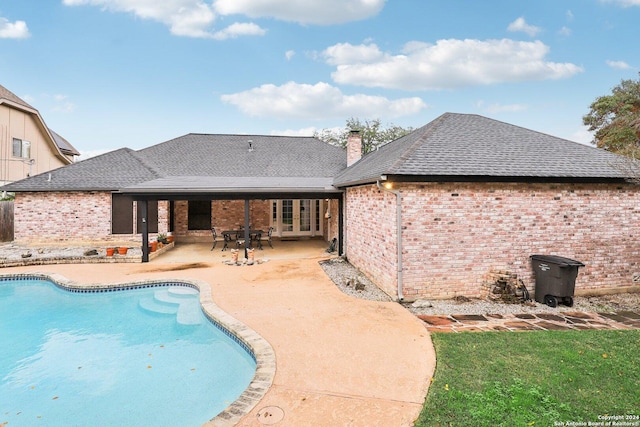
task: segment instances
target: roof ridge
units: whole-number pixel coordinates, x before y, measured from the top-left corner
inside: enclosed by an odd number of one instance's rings
[[[161,169],[150,161],[144,156],[137,151],[131,149],[130,152],[131,156],[137,160],[153,175],[157,178],[165,177],[165,174],[161,172]]]
[[[451,113],[447,112],[438,117],[430,122],[426,125],[416,130],[417,133],[421,129],[427,128],[422,134],[414,143],[410,145],[408,149],[404,151],[402,155],[392,164],[389,170],[392,171],[401,166],[425,141],[439,126]]]

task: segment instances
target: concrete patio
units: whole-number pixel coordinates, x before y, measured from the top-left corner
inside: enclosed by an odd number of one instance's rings
[[[178,245],[149,263],[69,264],[23,266],[0,269],[1,274],[34,272],[59,274],[79,283],[105,283],[154,279],[192,279],[205,281],[210,285],[213,299],[218,306],[257,332],[270,343],[276,353],[276,373],[272,386],[262,400],[237,424],[243,426],[259,426],[263,425],[294,426],[308,425],[321,426],[412,426],[422,407],[435,366],[435,353],[425,324],[398,304],[375,302],[352,298],[340,292],[322,270],[317,262],[329,256],[326,252],[327,243],[317,239],[297,242],[274,242],[275,249],[267,248],[254,254],[267,262],[250,266],[232,266],[223,264],[230,256],[228,251],[221,251],[220,243],[212,252],[210,243]]]

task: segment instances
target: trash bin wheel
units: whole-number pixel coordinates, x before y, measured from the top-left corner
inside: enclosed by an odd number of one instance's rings
[[[556,307],[557,305],[557,298],[554,296],[550,295],[546,295],[544,298],[544,303],[550,307]]]
[[[564,304],[569,307],[573,307],[574,301],[572,297],[566,297],[564,300]]]

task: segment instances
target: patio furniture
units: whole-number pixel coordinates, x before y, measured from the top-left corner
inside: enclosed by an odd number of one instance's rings
[[[269,227],[269,229],[266,235],[261,235],[258,239],[258,245],[259,249],[263,249],[261,241],[263,240],[267,241],[270,247],[273,248],[272,241],[272,234],[274,229],[273,227]]]
[[[222,232],[224,241],[223,251],[227,249],[231,244],[237,247],[245,247],[245,236],[244,229],[239,229],[237,230],[226,230]],[[249,229],[249,247],[251,247],[253,241],[258,242],[260,249],[260,241],[261,237],[264,233],[264,231],[260,229]]]
[[[219,240],[220,236],[218,236],[216,231],[214,226],[213,228],[212,226],[211,231],[212,232],[213,244],[211,250],[212,250],[216,247],[217,243]]]
[[[233,230],[227,230],[222,232],[224,243],[222,250],[223,251],[225,251],[229,246],[230,245],[235,243],[236,247],[237,245],[237,231]]]

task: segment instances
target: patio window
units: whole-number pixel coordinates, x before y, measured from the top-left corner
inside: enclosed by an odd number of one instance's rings
[[[211,227],[211,201],[190,200],[188,203],[188,230],[209,230]]]
[[[112,194],[112,213],[111,211],[112,234],[133,234],[133,199],[131,196],[120,194]]]

